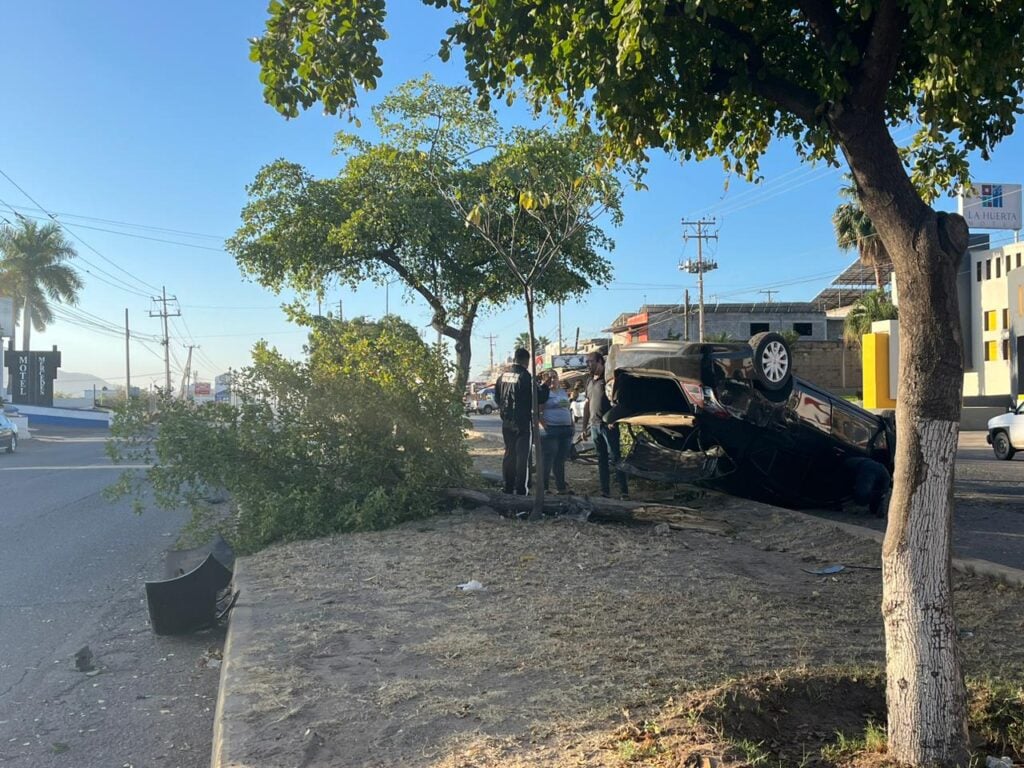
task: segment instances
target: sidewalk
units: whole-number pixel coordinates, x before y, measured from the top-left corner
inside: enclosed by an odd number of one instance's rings
[[[234,580],[242,595],[233,613],[225,649],[211,768],[378,766],[415,766],[604,765],[576,753],[589,733],[621,718],[621,708],[657,707],[680,690],[762,670],[849,664],[876,666],[882,662],[879,549],[872,532],[730,497],[714,497],[704,516],[727,527],[724,535],[683,528],[653,530],[555,520],[517,524],[485,510],[410,523],[397,529],[279,546],[238,561]],[[971,564],[960,564],[956,596],[968,674],[1024,675],[1023,590],[969,573]],[[857,567],[826,578],[808,572],[834,562]],[[484,584],[483,592],[461,592],[455,585],[475,579]],[[1024,573],[998,568],[998,576],[1024,581]]]

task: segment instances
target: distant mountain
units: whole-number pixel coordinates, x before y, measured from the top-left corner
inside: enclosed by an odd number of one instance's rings
[[[100,392],[105,386],[110,390],[114,390],[114,385],[94,375],[58,369],[58,373],[54,388],[55,392],[64,393],[76,397],[80,397],[87,391],[91,393],[94,387]]]

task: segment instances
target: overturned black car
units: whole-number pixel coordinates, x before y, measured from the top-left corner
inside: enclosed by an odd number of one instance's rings
[[[876,415],[793,375],[790,345],[780,334],[760,333],[744,343],[647,342],[612,348],[606,367],[613,407],[606,420],[633,427],[634,445],[619,467],[628,473],[656,480],[707,485],[735,494],[796,508],[835,507],[849,500],[868,506],[871,512],[884,515],[894,461],[895,429],[892,415]]]

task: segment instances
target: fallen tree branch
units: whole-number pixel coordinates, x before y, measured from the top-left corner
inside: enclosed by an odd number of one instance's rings
[[[606,522],[652,525],[664,523],[673,529],[697,530],[724,536],[730,532],[727,522],[706,519],[695,509],[683,506],[580,495],[545,496],[543,500],[544,514],[569,516],[579,519],[590,519]],[[445,493],[447,498],[473,506],[489,506],[501,512],[518,513],[529,513],[533,507],[533,497],[462,488],[448,488]]]

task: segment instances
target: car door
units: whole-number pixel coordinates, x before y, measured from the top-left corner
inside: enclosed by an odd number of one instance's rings
[[[1011,418],[1009,429],[1009,436],[1011,444],[1016,450],[1024,450],[1024,401],[1018,404],[1015,415]]]

